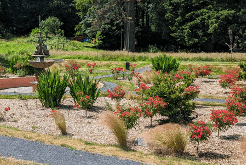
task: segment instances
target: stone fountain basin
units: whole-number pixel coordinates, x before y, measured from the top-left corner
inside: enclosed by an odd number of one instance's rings
[[[37,68],[45,68],[49,67],[54,64],[55,61],[53,60],[47,60],[40,62],[38,62],[34,60],[30,60],[28,61],[31,66]]]

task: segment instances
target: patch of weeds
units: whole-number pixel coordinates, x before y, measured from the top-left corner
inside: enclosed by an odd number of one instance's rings
[[[19,94],[18,93],[17,98],[21,100],[26,100],[27,98],[25,95]]]
[[[45,141],[41,139],[38,139],[35,141],[39,142],[44,143]]]
[[[39,126],[32,126],[32,130],[33,128],[34,130],[39,128],[37,127]]]
[[[70,149],[71,150],[75,150],[77,149],[73,147],[66,144],[61,144],[62,147],[65,147]]]
[[[89,142],[88,143],[86,140],[85,145],[95,145],[95,143]]]

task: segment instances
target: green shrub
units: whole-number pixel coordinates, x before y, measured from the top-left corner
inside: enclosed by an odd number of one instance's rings
[[[239,65],[242,70],[243,71],[239,73],[239,78],[245,80],[246,80],[246,63],[242,63],[242,61]]]
[[[163,99],[163,101],[167,103],[167,104],[164,109],[161,109],[160,114],[164,116],[168,116],[171,121],[177,121],[184,120],[184,121],[188,120],[190,115],[192,114],[194,109],[195,109],[195,104],[190,102],[189,101],[197,97],[199,92],[198,88],[190,86],[188,86],[190,83],[190,78],[185,79],[181,77],[174,73],[175,74],[164,74],[160,72],[160,74],[155,77],[153,84],[154,84],[145,94],[151,97],[156,96],[158,96]]]
[[[37,86],[37,93],[38,97],[41,102],[43,106],[47,107],[51,107],[52,109],[56,107],[60,104],[62,98],[65,93],[65,89],[66,89],[68,83],[68,79],[66,75],[64,75],[62,79],[59,73],[59,71],[53,72],[52,73],[49,69],[45,72],[41,73],[41,74],[39,77],[39,82]]]
[[[168,56],[164,54],[163,55],[152,58],[151,62],[152,60],[153,69],[157,71],[161,70],[164,74],[165,72],[170,73],[172,71],[176,71],[178,68],[180,64],[180,63],[177,59],[170,56]]]
[[[80,95],[75,95],[80,92],[81,92],[85,95],[91,96],[90,97],[93,101],[93,102],[97,99],[99,95],[101,90],[99,89],[97,89],[97,85],[99,82],[99,80],[94,80],[94,78],[90,79],[89,76],[90,75],[86,75],[84,79],[82,78],[84,77],[79,74],[75,76],[74,77],[69,79],[69,81],[68,85],[70,89],[70,93],[73,98],[75,103],[78,103],[80,98],[82,98],[78,96]]]

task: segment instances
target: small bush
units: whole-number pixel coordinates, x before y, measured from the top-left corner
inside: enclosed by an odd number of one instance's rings
[[[105,114],[102,114],[100,118],[101,118],[103,124],[110,128],[113,132],[116,137],[119,144],[122,148],[127,148],[127,130],[123,121],[118,118],[117,117],[116,115],[107,113],[103,113]]]
[[[181,129],[180,125],[176,124],[169,123],[157,127],[150,132],[152,144],[154,144],[154,146],[161,149],[162,153],[165,153],[166,150],[170,150],[176,152],[184,152],[187,142],[187,138],[184,131]]]
[[[56,107],[60,104],[62,98],[65,93],[65,89],[66,89],[68,83],[68,79],[66,75],[63,76],[63,78],[61,78],[59,71],[53,72],[52,73],[49,69],[45,72],[41,73],[41,74],[38,79],[39,79],[39,82],[37,86],[37,92],[38,97],[41,102],[43,106],[47,107],[51,107],[52,109]]]
[[[170,73],[172,71],[176,71],[178,68],[180,64],[180,63],[177,59],[170,56],[168,56],[164,54],[161,56],[159,56],[152,58],[151,62],[152,60],[153,69],[155,69],[157,71],[161,70],[164,74],[165,72]]]
[[[95,80],[92,78],[90,79],[89,75],[86,75],[84,79],[83,79],[82,75],[79,74],[69,79],[69,81],[68,85],[70,89],[70,93],[73,98],[75,103],[78,103],[81,98],[79,95],[76,95],[77,93],[82,92],[84,96],[87,95],[93,100],[93,101],[92,105],[94,102],[98,97],[101,91],[101,90],[97,88],[97,86],[100,80]]]

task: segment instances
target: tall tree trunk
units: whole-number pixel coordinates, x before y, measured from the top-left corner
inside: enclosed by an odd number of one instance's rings
[[[127,0],[126,2],[126,6],[127,20],[125,24],[125,29],[124,27],[125,32],[124,39],[124,50],[131,52],[134,52],[135,50],[135,1],[137,0]]]

